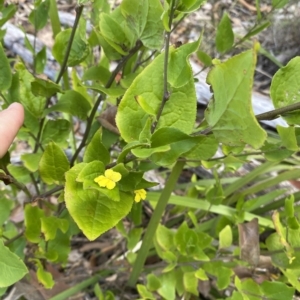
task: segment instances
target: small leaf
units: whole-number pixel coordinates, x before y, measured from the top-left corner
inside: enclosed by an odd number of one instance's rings
[[[298,146],[296,137],[295,132],[295,127],[289,126],[291,127],[285,127],[278,125],[277,124],[276,128],[282,141],[283,146],[284,146],[289,150],[293,151],[297,151],[298,150]]]
[[[231,49],[233,45],[234,41],[234,34],[232,30],[232,27],[230,19],[227,13],[224,13],[222,18],[217,28],[216,39],[216,47],[218,52],[223,53]]]
[[[8,199],[1,197],[0,200],[0,226],[2,226],[8,219],[10,215],[10,212],[14,205],[14,202]]]
[[[2,239],[0,239],[0,255],[1,259],[0,264],[0,288],[6,287],[10,286],[24,277],[24,275],[28,273],[27,267],[26,267],[24,263],[18,256],[11,252],[8,248],[4,246]]]
[[[40,3],[34,10],[33,9],[29,16],[29,20],[36,30],[40,30],[40,29],[44,28],[47,23],[48,19],[48,13],[50,5],[50,1],[49,0],[45,0],[41,2]]]
[[[44,211],[40,209],[36,206],[32,206],[28,203],[25,207],[25,225],[26,229],[25,231],[25,235],[28,240],[33,243],[39,243],[41,240],[41,218],[44,217]]]
[[[83,159],[84,162],[87,163],[91,162],[95,160],[101,161],[104,165],[107,165],[110,161],[110,156],[109,152],[104,146],[102,143],[102,133],[100,128],[94,135],[92,139],[86,148]]]
[[[156,276],[153,274],[148,274],[147,277],[147,287],[149,291],[154,291],[158,290],[161,286],[160,279]]]
[[[34,78],[36,79],[31,82],[31,89],[32,93],[36,96],[40,96],[49,98],[50,97],[57,93],[62,93],[63,91],[61,87],[57,84],[49,80],[39,79],[41,78]]]
[[[69,162],[65,154],[61,148],[54,143],[49,143],[44,152],[39,164],[39,171],[42,179],[45,183],[50,184],[59,184],[65,181],[65,174],[69,169]]]
[[[68,146],[68,138],[71,130],[71,126],[70,122],[64,119],[57,119],[55,120],[47,120],[47,121],[43,130],[42,135],[41,141],[43,145],[47,145],[51,141],[62,147],[64,147]]]
[[[36,262],[37,268],[37,272],[36,274],[39,282],[43,284],[43,285],[46,289],[50,289],[54,286],[55,282],[54,281],[51,273],[44,270],[43,266],[40,261],[41,260],[35,259],[34,260],[35,264]]]
[[[44,111],[44,115],[48,114],[50,112],[54,111],[58,111],[68,113],[72,115],[77,116],[82,119],[86,118],[88,113],[91,108],[91,106],[87,99],[79,93],[75,91],[69,89],[66,93],[61,96],[57,104],[56,104],[49,108]]]
[[[36,172],[38,169],[40,160],[42,156],[42,153],[24,153],[26,154],[22,154],[21,158],[23,162],[25,167],[31,172]]]
[[[263,292],[264,297],[266,297],[273,300],[292,299],[294,295],[295,291],[295,289],[294,288],[289,286],[285,283],[278,281],[268,282],[270,281],[264,281],[260,286]]]
[[[73,41],[70,53],[67,64],[69,66],[75,66],[79,64],[88,56],[89,52],[89,47],[87,43],[83,40],[79,33],[78,34],[76,33]],[[63,62],[68,44],[69,42],[72,29],[71,28],[60,32],[56,35],[55,40],[54,47],[53,45],[52,51],[54,58],[61,64]]]
[[[203,63],[205,67],[210,67],[212,64],[212,59],[208,54],[204,52],[199,50],[199,51],[196,52],[198,59]]]
[[[46,241],[55,239],[57,229],[60,229],[64,234],[68,230],[69,224],[67,220],[58,218],[53,216],[48,216],[50,217],[45,217],[41,218],[41,231],[43,232]]]
[[[220,231],[219,236],[219,249],[227,248],[231,246],[232,244],[232,231],[230,226],[228,225],[227,225]]]
[[[44,72],[44,69],[47,62],[47,57],[46,48],[45,46],[36,54],[35,61],[35,68],[37,73],[40,74]]]
[[[299,56],[290,60],[288,64],[277,71],[272,80],[270,91],[271,98],[276,109],[289,105],[300,102],[300,96],[298,92],[300,88],[299,73],[298,71],[300,67],[300,58]],[[300,111],[296,110],[282,115],[283,118],[291,125],[296,124],[300,124]]]
[[[195,276],[195,272],[185,272],[183,275],[183,280],[184,286],[186,291],[192,294],[197,296],[199,295],[198,288],[198,280]]]

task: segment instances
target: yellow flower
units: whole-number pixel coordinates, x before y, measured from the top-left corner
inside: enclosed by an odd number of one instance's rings
[[[135,195],[135,202],[140,202],[141,200],[145,200],[146,198],[146,191],[143,189],[139,189],[141,190],[136,190],[134,191]]]
[[[109,169],[105,171],[104,175],[101,175],[95,178],[94,181],[99,184],[100,187],[105,187],[110,190],[111,190],[116,186],[116,182],[120,181],[122,176],[121,175],[119,172],[115,172],[111,169]]]

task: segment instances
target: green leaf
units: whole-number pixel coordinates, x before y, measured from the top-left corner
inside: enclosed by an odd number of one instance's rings
[[[156,276],[153,274],[148,274],[147,277],[147,287],[149,291],[154,291],[158,290],[161,286],[160,279]]]
[[[100,18],[99,27],[100,25],[100,31],[102,35],[105,39],[107,43],[108,43],[114,48],[122,55],[126,55],[130,47],[130,43],[128,38],[124,30],[125,28],[120,24],[110,15],[105,13],[101,13]]]
[[[249,144],[256,149],[262,146],[266,138],[266,132],[262,129],[254,116],[251,99],[253,79],[254,70],[256,61],[256,50],[249,50],[233,57],[226,61],[215,66],[208,74],[207,82],[212,85],[214,93],[214,97],[209,104],[205,114],[207,122],[212,129],[215,136],[218,141],[231,146],[242,146]]]
[[[201,37],[198,40],[192,43],[188,43],[183,45],[176,49],[172,48],[170,50],[170,59],[168,65],[168,82],[174,87],[178,88],[183,86],[187,84],[189,80],[193,77],[193,73],[188,59],[190,55],[198,49],[201,41]]]
[[[184,286],[186,291],[192,294],[197,296],[199,295],[198,288],[198,280],[195,276],[195,272],[185,272],[183,275],[183,280]]]
[[[148,0],[123,0],[120,6],[121,10],[121,11],[130,27],[135,33],[136,36],[139,37],[141,36],[145,28],[147,22],[148,10]]]
[[[47,109],[44,111],[44,115],[48,114],[50,112],[54,111],[58,111],[68,113],[72,115],[77,116],[82,119],[86,118],[91,107],[90,103],[81,94],[77,92],[72,90],[68,90],[66,93],[61,96],[57,104],[53,105],[52,107]]]
[[[36,54],[35,61],[35,68],[37,73],[40,74],[44,72],[44,69],[47,62],[47,57],[46,48],[45,46]]]
[[[160,54],[155,60],[144,69],[135,79],[123,97],[119,106],[116,121],[122,136],[127,142],[138,140],[140,133],[144,127],[148,119],[148,115],[139,105],[134,98],[137,95],[141,96],[148,101],[148,103],[156,113],[160,107],[163,96],[163,70],[164,54]],[[194,124],[196,111],[196,101],[195,88],[193,78],[190,78],[187,84],[177,89],[175,87],[171,92],[170,97],[165,106],[158,124],[157,130],[162,127],[171,127],[176,128],[187,134],[191,133]]]
[[[216,39],[216,47],[218,52],[223,53],[231,49],[233,45],[234,41],[234,34],[232,30],[232,27],[230,19],[227,13],[225,12],[217,28]]]
[[[34,78],[36,79],[31,82],[31,89],[32,93],[36,96],[40,96],[49,98],[57,93],[63,93],[61,86],[49,80],[39,79],[41,78]]]
[[[47,121],[43,130],[42,135],[41,141],[43,145],[45,145],[52,141],[56,143],[58,145],[62,147],[64,147],[68,146],[68,138],[70,133],[71,127],[71,126],[70,122],[64,119],[58,119],[54,120],[47,120]]]
[[[299,74],[300,62],[300,58],[299,56],[290,60],[288,64],[284,67],[280,68],[273,77],[270,90],[270,95],[274,105],[276,109],[289,105],[300,102],[300,96],[298,92],[300,88]],[[300,111],[296,110],[282,115],[283,118],[291,125],[296,124],[300,124]]]
[[[232,244],[232,240],[233,240],[231,227],[228,225],[227,225],[220,231],[219,236],[219,249],[226,248],[230,247]]]
[[[294,217],[294,197],[295,196],[291,195],[285,199],[285,210],[284,210],[286,214],[287,217]]]
[[[55,283],[50,272],[45,271],[42,264],[39,259],[34,259],[34,261],[37,266],[37,272],[36,274],[39,282],[42,283],[45,288],[50,289],[54,286]]]
[[[44,111],[46,101],[46,97],[36,96],[34,95],[31,90],[31,84],[35,79],[26,69],[24,65],[22,63],[18,63],[15,67],[19,75],[19,82],[20,86],[19,95],[19,102],[24,105],[25,109],[25,113],[27,108],[28,112],[29,111],[32,116],[32,117],[37,118],[41,117]],[[26,113],[25,114],[25,126],[27,117]]]
[[[150,49],[161,49],[163,43],[164,37],[163,32],[164,34],[164,27],[162,22],[161,17],[164,11],[161,3],[160,0],[152,0],[150,1],[148,0],[149,4],[147,19],[147,24],[146,22],[145,28],[140,38],[144,46]]]
[[[155,237],[156,237],[157,242],[161,248],[165,251],[172,249],[174,246],[174,237],[175,233],[169,229],[164,226],[159,224],[158,228],[157,228]]]
[[[160,276],[161,286],[158,290],[159,295],[163,297],[162,298],[167,300],[176,299],[175,297],[176,281],[176,273],[174,272],[170,272],[163,274]]]
[[[292,299],[294,295],[295,291],[295,289],[294,288],[289,286],[285,283],[277,281],[270,282],[268,281],[264,281],[260,286],[263,292],[263,295],[268,298],[273,300]]]
[[[198,269],[195,273],[196,278],[197,278],[203,281],[209,280],[209,279],[206,274],[204,270],[200,268],[201,269]]]
[[[210,56],[206,53],[202,51],[198,50],[196,54],[197,54],[198,59],[203,63],[205,67],[210,67],[212,64],[212,60],[211,56]]]
[[[124,192],[120,192],[121,201],[112,201],[98,191],[96,190],[84,190],[82,183],[76,181],[77,176],[85,165],[86,164],[77,164],[70,170],[66,174],[65,196],[65,200],[68,211],[79,227],[87,237],[89,240],[93,240],[117,224],[121,219],[127,215],[131,208],[133,201],[132,195]]]
[[[119,189],[118,185],[116,186],[112,189],[108,189],[105,187],[100,187],[99,184],[94,181],[95,178],[101,175],[104,175],[104,166],[102,162],[100,161],[93,161],[91,162],[86,164],[85,163],[83,168],[80,172],[76,180],[76,181],[84,183],[83,184],[83,188],[84,190],[95,189],[102,193],[104,195],[111,200],[116,201],[120,201],[120,196]]]
[[[282,141],[283,146],[284,146],[289,150],[293,151],[297,151],[299,147],[298,146],[296,137],[295,132],[295,127],[285,127],[278,125],[277,124],[276,128]]]
[[[283,8],[287,3],[288,5],[289,0],[272,0],[272,6],[274,9],[278,9]]]
[[[188,159],[195,160],[207,160],[211,158],[216,152],[218,150],[219,144],[215,137],[212,135],[208,135],[206,136],[198,136],[198,144],[188,152],[184,154],[184,157]]]
[[[128,143],[123,149],[118,158],[117,162],[119,163],[123,162],[127,155],[131,150],[136,148],[145,146],[146,147],[150,147],[150,144],[146,143],[141,143],[137,141],[133,141],[135,142]]]
[[[10,164],[7,167],[10,173],[15,179],[24,184],[31,182],[30,172],[23,166],[18,166]]]
[[[86,148],[83,159],[84,162],[87,163],[91,162],[95,160],[101,161],[104,165],[107,165],[110,161],[110,154],[109,152],[102,143],[102,133],[100,128],[94,135],[92,139]]]
[[[13,201],[2,197],[1,199],[0,197],[0,227],[7,221],[10,215],[10,212],[14,205],[14,203]]]
[[[25,274],[29,273],[28,272],[27,268],[24,263],[18,256],[13,253],[6,247],[5,247],[3,242],[0,238],[0,288],[7,287],[13,284],[23,278]]]
[[[25,207],[25,221],[24,219],[26,229],[25,230],[25,235],[27,239],[28,240],[33,243],[39,243],[41,239],[41,218],[44,217],[44,211],[40,209],[36,206],[32,206],[28,203]]]
[[[111,97],[112,97],[116,98],[121,96],[125,93],[125,89],[124,89],[121,87],[115,87],[105,88],[104,86],[95,84],[93,85],[84,85],[85,88],[91,89],[97,92],[106,94],[107,95]]]
[[[111,73],[107,68],[103,68],[105,67],[98,65],[100,66],[93,66],[85,71],[82,77],[82,81],[88,81],[90,80],[95,81],[99,81],[103,84],[106,84],[108,80],[111,75]]]
[[[9,20],[13,17],[18,8],[18,6],[14,4],[9,4],[11,5],[8,5],[2,9],[1,10],[1,14],[2,18],[0,20],[0,27],[1,27]]]
[[[49,0],[44,0],[39,4],[37,8],[36,8],[31,12],[29,16],[29,20],[36,30],[39,30],[43,28],[47,24],[48,18],[48,14],[49,10],[50,2]]]
[[[89,48],[88,44],[83,40],[79,33],[76,33],[73,41],[70,53],[67,64],[69,66],[75,66],[81,63],[88,55],[90,51]],[[62,64],[64,59],[68,43],[69,43],[70,37],[72,30],[71,28],[63,31],[57,34],[55,38],[55,42],[52,49],[52,53],[55,59],[61,64]]]
[[[25,167],[31,172],[34,172],[38,170],[40,160],[42,156],[42,153],[24,153],[26,154],[22,154],[21,158],[23,162]]]
[[[203,265],[203,269],[208,273],[217,277],[217,288],[221,290],[227,288],[231,281],[231,276],[235,275],[234,274],[234,272],[230,269],[222,265],[224,264],[221,262],[215,261],[217,262],[208,262]]]
[[[146,287],[144,285],[138,284],[137,283],[137,288],[139,295],[143,297],[143,299],[147,299],[154,300],[156,299],[152,293],[148,291]]]
[[[55,239],[56,235],[57,229],[60,229],[64,234],[68,230],[69,224],[67,220],[58,218],[53,216],[48,216],[50,217],[45,217],[41,218],[41,230],[45,237],[45,239],[46,241]]]
[[[2,46],[1,44],[0,46],[0,71],[1,69],[0,76],[0,91],[3,91],[8,89],[11,85],[12,81],[12,77],[11,68],[9,62]]]
[[[39,171],[42,179],[45,183],[50,184],[59,184],[65,181],[65,174],[69,169],[69,162],[65,154],[62,149],[53,142],[50,142],[45,149],[40,161],[39,166]]]

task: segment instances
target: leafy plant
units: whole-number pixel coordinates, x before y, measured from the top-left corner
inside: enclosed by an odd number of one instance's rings
[[[52,54],[61,67],[55,81],[38,77],[44,70],[46,62],[46,48],[38,51],[27,42],[34,57],[32,69],[16,58],[11,68],[3,47],[0,47],[0,89],[4,107],[17,100],[25,107],[26,119],[17,139],[27,141],[29,151],[21,157],[22,165],[11,164],[9,152],[1,160],[1,180],[11,188],[1,191],[0,212],[1,231],[0,250],[0,286],[3,290],[21,279],[28,271],[29,266],[35,270],[38,280],[47,288],[52,288],[55,283],[50,272],[45,269],[45,262],[66,264],[72,237],[81,231],[91,242],[115,226],[128,241],[128,260],[132,265],[127,285],[136,286],[141,299],[174,299],[178,296],[188,299],[199,295],[199,286],[208,285],[206,293],[215,298],[238,299],[292,299],[295,290],[300,291],[298,280],[300,268],[298,250],[299,223],[294,202],[299,196],[297,192],[287,198],[287,189],[265,190],[285,180],[297,179],[300,174],[294,154],[299,148],[299,129],[298,75],[299,59],[294,58],[274,76],[271,87],[271,96],[276,110],[257,116],[253,115],[251,97],[256,59],[260,46],[256,41],[252,47],[229,58],[212,59],[201,50],[201,35],[197,41],[179,45],[170,45],[170,38],[178,23],[186,16],[201,7],[203,0],[124,0],[113,11],[107,1],[81,1],[76,8],[76,19],[72,28],[62,30],[58,24],[58,13],[55,0],[36,1],[29,19],[36,31],[41,30],[50,19],[55,40]],[[193,73],[188,59],[194,53],[205,59],[207,67],[212,65],[206,80],[214,92],[200,126],[196,125],[197,103]],[[216,30],[216,48],[220,55],[224,55],[267,26],[258,14],[258,22],[240,41],[234,36],[229,15],[225,12]],[[254,156],[265,162],[241,178],[223,178],[219,168],[236,169]],[[201,166],[212,170],[212,179],[192,179],[187,186],[176,184],[183,170],[191,167]],[[9,220],[10,213],[18,204],[13,201],[21,189],[25,194],[24,221],[20,226]],[[145,180],[144,173],[150,169],[163,170],[168,174],[163,190],[156,192],[150,190],[158,183]],[[280,114],[288,123],[290,127],[277,127],[278,135],[273,139],[260,124],[260,120],[277,118]],[[141,200],[149,200],[154,209],[143,236]],[[262,253],[271,258],[266,270],[277,270],[261,279],[256,276],[255,268],[261,266]],[[180,217],[175,224],[161,223],[167,204],[175,205],[172,213],[179,213]],[[151,249],[164,265],[152,272],[144,265]],[[11,5],[5,6],[1,3],[2,23],[8,22],[15,11]],[[78,141],[73,128],[73,119],[86,124],[82,139]],[[85,8],[92,6],[90,17],[93,27],[90,33],[86,33],[86,18],[81,17]],[[95,293],[99,299],[111,299],[114,294],[95,285]],[[272,233],[263,245],[259,245],[259,232],[272,228]],[[97,282],[99,274],[81,283],[80,290]],[[52,299],[64,299],[79,290],[73,289]],[[121,220],[128,217],[133,227],[125,229]],[[32,257],[24,257],[25,247],[33,249]],[[92,51],[96,46],[102,50],[99,59]],[[214,157],[219,146],[225,156]],[[281,171],[277,177],[270,177],[270,171]],[[135,246],[141,239],[142,245],[136,254]],[[273,1],[274,8],[283,6],[277,1]],[[50,196],[55,196],[57,203],[48,201]],[[180,189],[185,192],[179,196],[173,193]],[[117,62],[114,71],[110,68],[112,62]],[[284,206],[286,210],[279,212],[275,209]],[[247,274],[243,281],[240,269]],[[264,191],[263,195],[248,197]],[[266,213],[275,210],[270,218]]]

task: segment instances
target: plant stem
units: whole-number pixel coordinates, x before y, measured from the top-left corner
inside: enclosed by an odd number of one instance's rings
[[[263,120],[272,120],[277,118],[281,116],[279,115],[283,115],[289,112],[295,111],[300,109],[300,102],[298,102],[281,108],[275,109],[271,111],[256,115],[256,118],[258,121]]]
[[[22,231],[12,238],[6,241],[5,241],[4,245],[7,246],[12,243],[16,240],[23,236],[24,232],[24,230],[22,230]]]
[[[58,84],[64,73],[67,66],[68,59],[71,51],[71,49],[75,35],[78,25],[80,19],[84,6],[82,5],[78,6],[77,6],[75,10],[76,10],[76,17],[72,29],[69,41],[67,47],[63,62],[62,63],[61,67],[60,72],[56,80],[57,85]]]
[[[166,32],[165,37],[165,53],[164,60],[163,81],[163,98],[159,108],[156,116],[156,120],[152,125],[151,132],[153,133],[154,132],[156,128],[166,103],[169,99],[170,98],[170,94],[168,90],[168,61],[169,57],[170,37],[172,32],[171,28],[175,10],[176,6],[175,4],[175,0],[171,0],[171,7],[169,19],[169,27],[170,31]]]
[[[165,208],[168,203],[169,198],[173,190],[185,164],[185,161],[177,161],[171,172],[171,173],[161,194],[150,221],[147,227],[145,235],[143,239],[142,245],[139,251],[133,267],[133,269],[128,282],[128,285],[133,287],[135,285],[144,265],[146,259],[151,246],[153,242],[153,238],[162,216],[164,212]]]
[[[103,94],[100,94],[95,103],[89,117],[88,116],[87,122],[87,126],[82,140],[79,146],[73,156],[70,162],[70,163],[71,168],[74,164],[80,152],[84,147],[88,138],[90,130],[96,114],[99,105],[104,98]],[[142,43],[138,40],[134,48],[132,48],[127,56],[123,57],[115,69],[112,73],[106,85],[105,84],[105,88],[110,88],[114,81],[116,76],[130,58],[142,47]]]
[[[76,16],[70,37],[67,47],[63,62],[58,76],[55,82],[58,84],[64,74],[67,64],[71,49],[72,45],[81,15],[83,10],[83,5],[76,7]],[[33,153],[37,153],[43,129],[46,118],[44,116],[40,121],[39,127],[39,131],[37,135],[35,147]],[[45,109],[49,106],[50,100],[52,98],[47,98],[46,104],[45,105]],[[57,27],[56,32],[58,29]]]
[[[68,289],[64,291],[49,299],[50,300],[61,300],[68,299],[73,295],[74,295],[79,292],[91,285],[96,284],[101,278],[101,276],[97,274],[98,275],[95,275]]]

